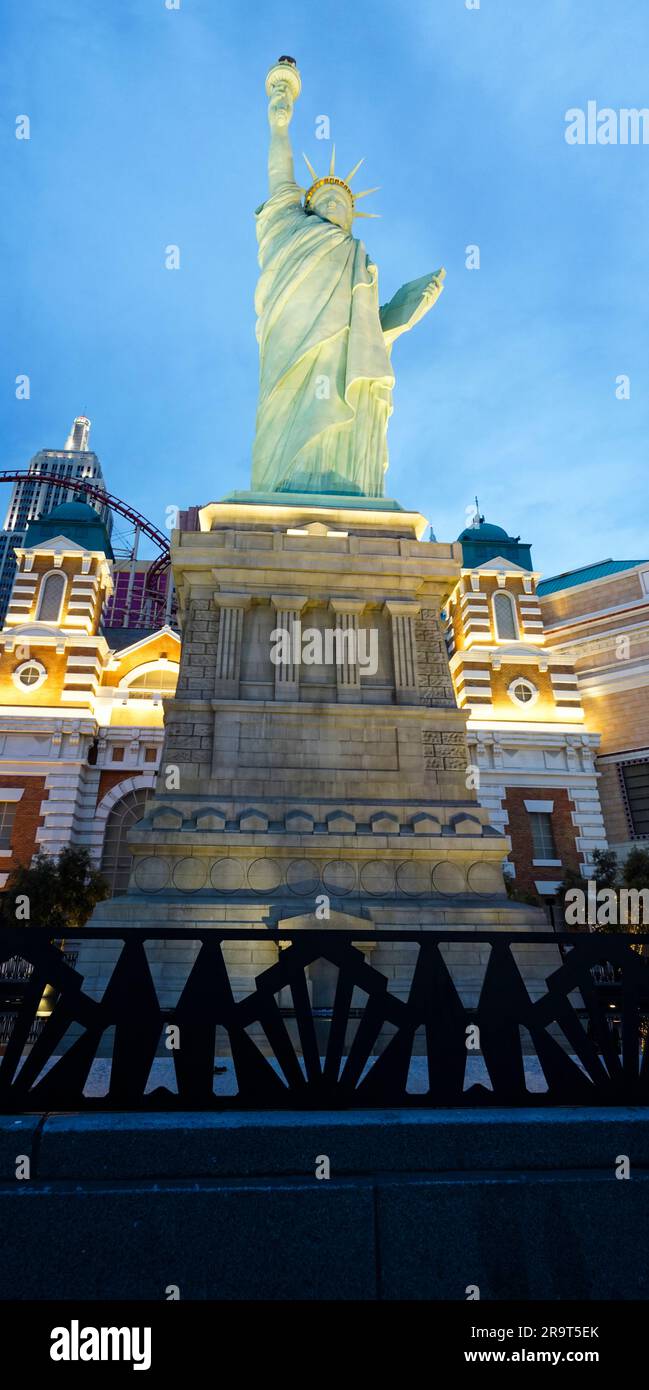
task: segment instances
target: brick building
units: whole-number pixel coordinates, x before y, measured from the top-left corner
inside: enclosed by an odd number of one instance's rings
[[[592,874],[593,851],[606,845],[595,760],[599,743],[597,723],[589,724],[572,653],[548,647],[545,616],[538,598],[539,573],[533,569],[530,546],[479,516],[459,536],[463,555],[462,575],[446,601],[446,635],[457,702],[466,711],[469,754],[481,804],[489,809],[492,825],[510,836],[512,845],[506,868],[518,887],[551,901],[568,867]]]
[[[587,728],[600,736],[597,764],[600,779],[600,793],[608,842],[622,859],[633,845],[649,843],[649,561],[607,560],[544,580],[537,586],[548,651],[573,663]]]
[[[112,590],[112,550],[104,521],[89,504],[74,502],[64,504],[28,526],[24,544],[16,549],[17,569],[4,626],[0,632],[0,888],[18,863],[28,863],[37,849],[55,853],[68,843],[87,846],[115,892],[125,890],[131,859],[125,837],[129,827],[141,816],[159,764],[163,735],[163,698],[175,692],[181,639],[168,625],[154,632],[101,629],[101,613]]]

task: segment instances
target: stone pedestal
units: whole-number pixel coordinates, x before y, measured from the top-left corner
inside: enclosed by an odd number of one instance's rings
[[[166,742],[154,799],[130,837],[134,858],[129,894],[98,907],[92,925],[186,923],[260,925],[298,919],[314,927],[356,920],[365,927],[545,928],[544,915],[506,900],[501,866],[510,843],[492,828],[472,789],[468,790],[465,716],[456,706],[439,616],[445,597],[460,573],[460,546],[421,541],[426,520],[389,502],[366,507],[357,499],[284,499],[278,493],[270,499],[214,503],[201,510],[201,531],[176,533],[172,552],[183,627],[183,645],[178,693],[165,706]],[[237,974],[241,988],[269,962],[268,948],[240,950]],[[162,947],[157,982],[172,996],[181,978],[177,946],[171,960]],[[272,654],[278,628],[300,635],[286,664],[273,665]],[[402,966],[398,950],[385,946],[371,957],[398,984]],[[325,660],[328,643],[340,641],[341,662]],[[470,951],[465,953],[466,983],[476,985]],[[372,655],[365,669],[349,655]],[[95,961],[98,990],[107,972]],[[318,647],[321,643],[323,661],[307,659]],[[539,984],[546,972],[538,959]]]

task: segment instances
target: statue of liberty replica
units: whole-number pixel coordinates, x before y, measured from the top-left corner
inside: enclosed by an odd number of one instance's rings
[[[324,493],[383,497],[387,463],[387,432],[394,382],[391,354],[393,342],[426,314],[443,290],[444,269],[403,285],[386,305],[379,305],[378,271],[361,241],[352,235],[353,219],[374,216],[356,209],[359,201],[376,188],[354,192],[350,184],[362,161],[343,179],[335,174],[335,146],[327,173],[320,178],[306,159],[313,182],[306,191],[296,183],[289,131],[295,101],[301,91],[301,80],[293,58],[282,57],[266,78],[270,130],[269,197],[256,212],[260,273],[255,301],[260,359],[260,380],[252,481],[254,492]]]
[[[395,925],[411,931],[516,926],[545,931],[545,913],[507,899],[501,867],[510,845],[478,799],[467,744],[466,713],[457,703],[440,614],[462,574],[461,546],[423,539],[428,519],[384,496],[394,340],[421,319],[442,291],[443,270],[405,284],[385,306],[379,303],[376,266],[352,231],[354,217],[369,217],[352,173],[339,178],[334,163],[303,192],[295,178],[288,128],[301,81],[293,60],[284,58],[267,75],[270,133],[269,196],[256,215],[261,270],[256,293],[260,380],[252,487],[200,507],[198,528],[174,531],[172,557],[183,632],[179,683],[174,697],[164,701],[165,739],[155,791],[127,840],[133,857],[128,893],[100,904],[91,919],[100,939],[85,942],[77,966],[87,996],[109,1002],[78,1046],[89,1066],[95,1031],[119,1017],[125,984],[141,1000],[146,1048],[166,1052],[156,1009],[179,1010],[181,1036],[196,1038],[173,1054],[178,1095],[213,1107],[239,1103],[219,1092],[214,1070],[215,1047],[235,1072],[242,1102],[257,1105],[262,1092],[281,1107],[287,1094],[265,1059],[274,1054],[290,1085],[302,1086],[301,1057],[310,1057],[307,1095],[329,1104],[340,1082],[318,1060],[357,1037],[350,1016],[330,1045],[332,1022],[351,1008],[352,991],[339,993],[339,941],[376,939],[352,954],[359,991],[375,982],[360,1028],[374,1056],[393,1040],[401,1069],[414,1042],[407,1023],[399,1041],[391,1035],[398,1001],[409,997],[417,947],[387,939]],[[559,965],[555,946],[539,947],[528,960],[524,979],[537,992],[544,992],[546,967]],[[473,1009],[479,990],[473,946],[461,944],[452,957]],[[297,997],[316,1012],[290,1036],[281,1014]],[[144,1086],[145,1064],[132,1065],[130,1045],[118,1053],[130,1087]],[[291,634],[286,658],[272,660],[277,634]],[[358,657],[368,632],[375,645],[371,670]],[[303,935],[311,929],[334,935],[330,950]],[[133,944],[120,967],[121,931]],[[145,950],[132,928],[152,929]],[[454,1056],[465,1056],[463,1031]],[[462,1090],[462,1068],[452,1084]]]

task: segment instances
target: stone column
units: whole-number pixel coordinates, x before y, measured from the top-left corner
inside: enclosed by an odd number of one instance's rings
[[[341,664],[336,663],[337,698],[340,703],[361,703],[361,670],[358,660],[358,620],[366,605],[364,600],[358,600],[335,598],[330,601],[330,609],[335,616],[336,638],[335,651],[338,655],[338,647],[344,659]]]
[[[215,593],[213,602],[220,611],[214,690],[215,698],[239,699],[239,687],[244,613],[251,605],[251,596],[245,594]]]
[[[385,602],[385,610],[391,617],[394,673],[395,677],[395,695],[397,704],[419,704],[417,673],[415,621],[421,610],[421,605],[414,601],[391,600]]]
[[[300,700],[301,616],[302,611],[307,601],[306,596],[284,595],[273,595],[270,600],[276,612],[276,628],[289,633],[290,647],[290,659],[275,666],[275,701],[289,701]]]

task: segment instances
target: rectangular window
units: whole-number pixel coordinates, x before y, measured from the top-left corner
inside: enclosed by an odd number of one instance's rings
[[[15,803],[9,802],[0,802],[0,849],[5,850],[11,850],[11,842],[16,812],[16,807]]]
[[[649,837],[649,761],[635,763],[623,764],[620,767],[629,815],[634,837]]]
[[[532,831],[534,859],[556,860],[558,858],[553,834],[551,813],[546,812],[528,812]]]
[[[154,747],[146,747],[145,752],[144,759],[146,763],[155,763],[157,756],[157,749]]]
[[[114,746],[112,750],[112,762],[123,762],[125,754],[125,746]]]

